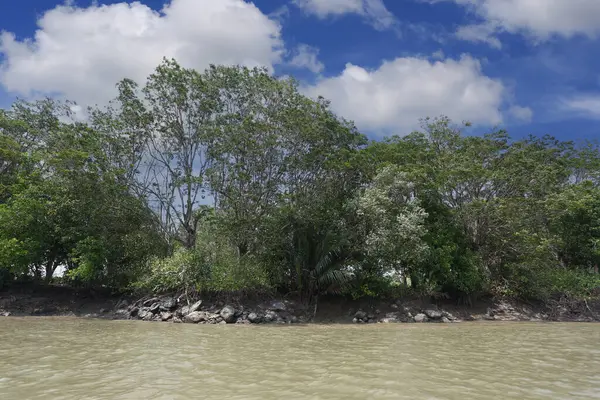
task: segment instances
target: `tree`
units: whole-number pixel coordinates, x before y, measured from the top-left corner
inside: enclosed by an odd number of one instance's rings
[[[373,181],[360,197],[358,201],[357,213],[361,217],[365,244],[364,250],[370,263],[381,266],[383,273],[394,272],[405,278],[415,273],[415,269],[427,255],[428,247],[422,238],[426,233],[425,221],[427,214],[414,194],[413,190],[414,186],[397,166],[385,166],[376,176]]]
[[[198,71],[183,68],[173,60],[164,60],[149,77],[147,83],[140,91],[136,83],[127,79],[120,82],[118,86],[120,94],[116,101],[119,108],[96,113],[98,125],[125,137],[131,157],[127,158],[127,153],[117,152],[126,157],[121,160],[131,166],[131,175],[141,175],[137,182],[139,190],[156,211],[169,238],[178,238],[188,249],[195,245],[197,222],[194,212],[200,204],[206,193],[206,171],[210,164],[208,145],[215,131],[214,120],[218,105],[219,89],[210,86]],[[179,227],[183,230],[183,237],[177,236]]]

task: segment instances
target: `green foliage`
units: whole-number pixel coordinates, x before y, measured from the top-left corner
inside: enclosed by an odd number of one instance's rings
[[[423,119],[421,131],[369,143],[353,124],[335,115],[324,98],[314,100],[302,95],[294,79],[277,79],[261,68],[212,66],[203,72],[184,68],[173,60],[164,60],[141,86],[127,78],[118,83],[119,96],[105,109],[89,109],[90,120],[84,123],[71,120],[70,104],[47,100],[30,103],[17,101],[10,110],[0,111],[0,285],[24,277],[51,279],[56,268],[66,269],[65,281],[74,284],[134,287],[149,291],[209,291],[213,292],[275,290],[299,294],[309,304],[325,293],[341,293],[355,298],[415,295],[471,299],[483,293],[547,300],[560,293],[576,297],[590,296],[598,283],[600,256],[600,155],[597,145],[563,142],[549,136],[512,141],[504,130],[482,135],[466,135],[447,118]]]

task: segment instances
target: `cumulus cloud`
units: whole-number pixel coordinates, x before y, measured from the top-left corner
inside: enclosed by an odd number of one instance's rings
[[[204,69],[210,64],[241,64],[250,66],[263,65],[271,68],[280,61],[284,53],[280,23],[269,18],[251,3],[240,0],[172,0],[158,12],[139,2],[89,6],[82,8],[71,5],[58,6],[42,15],[38,21],[38,28],[34,37],[20,42],[10,31],[0,33],[0,53],[5,57],[0,67],[0,81],[8,91],[27,96],[37,93],[59,94],[84,104],[103,103],[114,96],[116,82],[126,77],[142,82],[164,57],[175,58],[186,67]]]
[[[324,69],[324,65],[320,62],[318,58],[319,50],[316,48],[305,44],[301,44],[297,48],[288,64],[295,67],[301,68],[305,68],[315,73],[321,73]]]
[[[395,16],[388,10],[382,0],[294,0],[294,4],[309,14],[315,15],[319,18],[323,19],[334,16],[339,16],[345,14],[356,14],[362,17],[375,28],[379,30],[383,30],[393,28],[397,23]]]
[[[460,28],[457,33],[460,38],[475,41],[484,41],[498,48],[498,39],[494,38],[495,34],[504,32],[524,34],[536,41],[544,41],[554,36],[571,37],[577,35],[584,35],[595,38],[600,32],[600,1],[596,0],[424,0],[430,2],[451,1],[464,6],[471,10],[481,19],[481,23]]]
[[[389,134],[406,134],[419,126],[419,119],[428,116],[435,117],[442,113],[457,121],[468,120],[477,124],[496,124],[502,121],[502,106],[505,101],[506,89],[502,82],[483,75],[479,61],[469,56],[464,56],[458,60],[450,59],[435,62],[425,58],[407,57],[384,62],[378,69],[370,70],[349,63],[340,75],[320,80],[315,85],[304,88],[307,94],[315,97],[321,95],[330,100],[334,110],[339,114],[353,119],[359,128],[384,135]]]

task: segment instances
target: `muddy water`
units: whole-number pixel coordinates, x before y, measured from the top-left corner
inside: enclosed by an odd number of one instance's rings
[[[600,399],[600,324],[541,324],[517,323],[407,324],[393,325],[276,327],[185,325],[177,324],[49,318],[1,318],[0,323],[0,399],[288,399]]]

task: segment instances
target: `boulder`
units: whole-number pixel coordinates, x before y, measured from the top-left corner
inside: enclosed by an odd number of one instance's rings
[[[135,307],[134,307],[129,311],[129,315],[132,317],[134,317],[138,316],[139,308]]]
[[[188,323],[198,323],[207,319],[206,317],[206,313],[197,311],[195,311],[188,314],[184,317],[184,321]]]
[[[165,312],[169,312],[173,310],[177,307],[177,300],[171,297],[169,297],[164,299],[160,302],[160,310]]]
[[[151,305],[149,311],[153,313],[153,314],[157,314],[160,310],[160,303],[156,302]]]
[[[424,313],[420,313],[414,316],[414,321],[420,323],[429,321],[427,315],[423,314]]]
[[[175,316],[174,318],[173,316],[172,322],[175,323],[181,323],[183,322],[180,318]]]
[[[117,308],[118,309],[127,309],[129,306],[129,302],[125,299],[124,299],[118,303]]]
[[[441,321],[444,323],[451,323],[452,321],[446,317],[444,317],[446,316],[442,317]]]
[[[266,312],[263,318],[264,322],[268,322],[267,323],[275,321],[279,318],[278,314],[273,311],[270,310]]]
[[[161,315],[161,320],[163,321],[167,321],[173,318],[173,314],[170,312],[162,312]]]
[[[437,320],[442,318],[443,317],[443,313],[440,311],[432,309],[426,309],[424,313],[428,318]]]
[[[365,311],[359,310],[355,313],[354,317],[360,320],[364,320],[368,319],[368,315]]]
[[[202,300],[200,300],[189,306],[189,310],[190,314],[192,312],[199,311],[202,304]]]
[[[156,302],[160,301],[159,300],[158,298],[152,298],[145,300],[142,305],[145,307],[149,307],[150,306]]]
[[[0,311],[0,316],[4,317],[8,317],[11,316],[11,313],[7,311]]]
[[[269,309],[275,311],[287,311],[287,306],[284,302],[280,301],[275,301],[270,305]]]
[[[154,314],[148,310],[144,309],[140,309],[137,316],[140,319],[147,321],[151,320],[153,318]]]
[[[385,317],[380,320],[381,323],[396,323],[400,322],[397,318],[393,317],[391,318]]]
[[[260,323],[261,319],[260,315],[259,315],[256,313],[250,313],[249,315],[248,313],[247,319],[252,323]]]
[[[184,317],[186,315],[190,313],[190,307],[188,306],[183,306],[182,308],[177,310],[176,313],[176,315],[180,317]]]
[[[458,319],[452,314],[448,312],[444,311],[443,313],[443,317],[444,317],[450,320],[450,321],[454,321]]]
[[[236,309],[231,306],[225,306],[219,313],[220,315],[226,323],[231,323],[235,322],[236,314]]]

